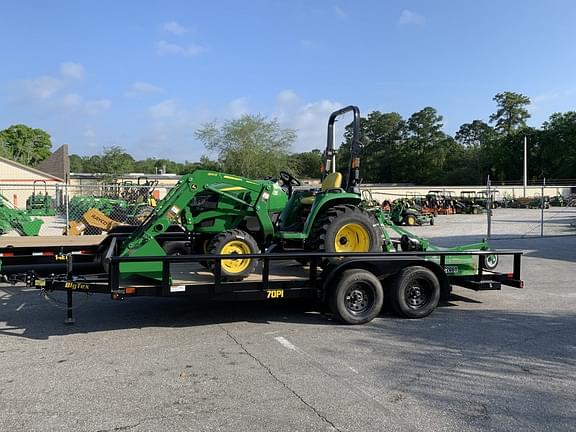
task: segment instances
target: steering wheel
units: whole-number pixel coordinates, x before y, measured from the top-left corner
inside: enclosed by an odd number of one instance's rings
[[[279,175],[283,183],[283,187],[286,186],[287,190],[288,196],[291,197],[293,188],[294,187],[302,186],[301,185],[300,181],[287,172],[285,171],[280,171]]]

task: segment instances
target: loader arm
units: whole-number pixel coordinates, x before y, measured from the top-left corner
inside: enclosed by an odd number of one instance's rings
[[[159,234],[163,233],[177,220],[190,232],[194,231],[196,221],[189,210],[189,204],[199,192],[208,191],[224,196],[247,208],[251,208],[258,219],[265,237],[272,236],[274,228],[268,215],[265,203],[269,198],[272,191],[272,183],[262,183],[223,173],[202,170],[198,170],[184,176],[157,205],[152,213],[124,244],[121,252],[121,256],[164,256],[163,250],[155,239]],[[257,194],[257,199],[253,202],[248,202],[229,192],[236,192],[244,190]],[[213,185],[226,185],[218,188]]]

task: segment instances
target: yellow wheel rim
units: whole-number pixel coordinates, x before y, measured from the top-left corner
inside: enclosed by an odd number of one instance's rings
[[[336,235],[335,242],[335,251],[344,253],[349,252],[369,252],[370,242],[369,234],[364,226],[354,223],[346,224],[339,229]]]
[[[416,221],[415,217],[411,215],[410,214],[407,218],[407,225],[411,226],[415,225]]]
[[[222,267],[226,272],[234,274],[243,272],[249,267],[252,260],[250,259],[227,259],[222,261]],[[221,255],[238,254],[249,254],[252,252],[249,245],[242,241],[238,240],[234,240],[225,244],[222,248],[220,252]]]

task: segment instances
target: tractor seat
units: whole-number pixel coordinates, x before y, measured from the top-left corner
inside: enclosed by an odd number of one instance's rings
[[[328,175],[323,181],[321,187],[321,192],[326,192],[332,190],[341,190],[342,178],[342,173],[336,172]],[[315,199],[315,195],[313,195],[302,198],[300,202],[303,205],[312,205]]]

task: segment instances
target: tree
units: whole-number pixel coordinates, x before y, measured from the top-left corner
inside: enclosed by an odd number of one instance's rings
[[[282,129],[276,119],[268,120],[260,115],[245,115],[238,119],[225,121],[219,128],[214,122],[205,124],[196,132],[196,137],[203,142],[207,149],[218,153],[218,160],[223,171],[251,178],[255,178],[275,175],[281,170],[294,170],[295,164],[290,157],[290,149],[296,138],[295,132],[290,129]]]
[[[299,174],[303,177],[309,178],[316,179],[320,178],[320,171],[321,165],[323,161],[323,155],[321,151],[317,149],[312,150],[312,151],[295,154],[293,157],[296,161],[297,167]]]
[[[550,116],[549,120],[544,123],[542,129],[540,136],[542,174],[549,178],[557,178],[572,179],[576,178],[576,112],[570,111],[565,113],[555,113]]]
[[[70,169],[71,172],[76,173],[82,173],[86,171],[84,171],[83,162],[83,158],[80,156],[75,154],[71,154],[69,157]]]
[[[518,128],[526,126],[526,120],[531,116],[526,108],[531,102],[529,97],[515,92],[505,91],[507,92],[499,93],[492,99],[497,103],[498,111],[490,116],[490,122],[495,124],[495,129],[500,133],[509,134]]]
[[[394,112],[386,113],[382,113],[377,110],[368,114],[367,119],[361,119],[360,126],[362,134],[363,150],[362,177],[371,182],[393,182],[404,175],[403,170],[403,154],[404,150],[403,145],[405,141],[406,133],[406,123],[400,114]]]
[[[486,176],[492,161],[490,150],[491,144],[497,137],[493,128],[481,120],[475,120],[470,123],[466,123],[462,124],[455,136],[455,140],[462,146],[465,154],[463,157],[466,161],[465,165],[467,172],[467,177],[470,177],[471,170],[475,179],[472,183],[481,184],[486,181]]]
[[[99,167],[97,172],[110,174],[112,178],[117,178],[134,170],[134,158],[130,155],[120,146],[112,146],[110,147],[105,147],[104,151],[100,157]]]
[[[34,129],[22,124],[16,124],[4,130],[0,131],[0,155],[26,165],[35,166],[51,154],[50,149],[52,145],[50,135],[42,129]]]
[[[427,107],[415,113],[408,119],[407,126],[407,133],[408,137],[406,141],[407,157],[403,158],[406,169],[403,180],[426,184],[434,183],[438,178],[442,177],[450,147],[453,145],[453,139],[445,134],[442,130],[443,124],[442,122],[443,118],[433,107]]]

